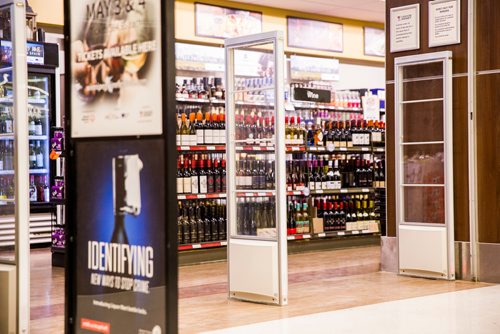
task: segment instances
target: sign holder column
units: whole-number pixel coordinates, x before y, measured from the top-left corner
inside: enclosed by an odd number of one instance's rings
[[[65,332],[70,333],[99,332],[103,333],[150,332],[156,334],[177,332],[177,236],[176,205],[175,180],[176,169],[175,122],[170,122],[175,111],[174,0],[114,1],[104,11],[100,0],[69,1],[65,0],[66,65],[65,88],[68,96],[66,100],[67,166],[67,206],[66,213],[67,235]]]

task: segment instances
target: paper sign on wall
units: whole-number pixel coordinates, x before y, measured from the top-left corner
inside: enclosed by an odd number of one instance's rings
[[[436,0],[429,3],[429,47],[455,44],[460,43],[460,0]]]
[[[390,46],[391,52],[395,52],[419,49],[420,47],[420,5],[417,4],[407,6],[391,8],[390,17]]]

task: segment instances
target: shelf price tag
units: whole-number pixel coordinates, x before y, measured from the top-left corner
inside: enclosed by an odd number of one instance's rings
[[[345,234],[345,232],[343,231],[341,231],[336,234],[339,236],[344,236]]]
[[[359,232],[361,231],[355,230],[351,232],[353,233],[352,234],[356,235],[361,233]]]

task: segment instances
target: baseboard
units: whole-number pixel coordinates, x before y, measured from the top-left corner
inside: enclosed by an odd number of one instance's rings
[[[479,280],[482,282],[496,283],[500,283],[500,244],[486,243],[479,243]]]
[[[397,237],[390,237],[382,236],[381,239],[381,270],[383,271],[397,273],[398,271],[398,258],[397,241]]]

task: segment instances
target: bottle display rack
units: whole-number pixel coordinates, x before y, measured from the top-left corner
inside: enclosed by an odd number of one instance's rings
[[[356,93],[347,91],[334,94],[331,103],[303,102],[299,101],[287,102],[286,131],[288,218],[288,240],[310,240],[358,235],[378,234],[385,229],[385,194],[385,158],[385,122],[379,120],[367,121],[363,120],[360,98]],[[177,182],[179,206],[179,250],[192,250],[227,246],[226,237],[219,232],[226,214],[216,209],[212,218],[211,209],[204,206],[224,207],[226,198],[225,187],[225,92],[220,78],[197,78],[177,84],[177,127],[178,175]],[[276,149],[270,144],[275,120],[265,111],[274,104],[264,102],[266,87],[256,82],[250,92],[246,90],[247,96],[236,96],[236,157],[240,172],[236,178],[238,200],[241,208],[249,217],[262,211],[256,207],[265,206],[266,198],[272,198],[275,183],[273,166],[265,156]],[[239,233],[251,235],[265,228],[264,213],[255,219],[260,225],[245,224],[246,230]]]

